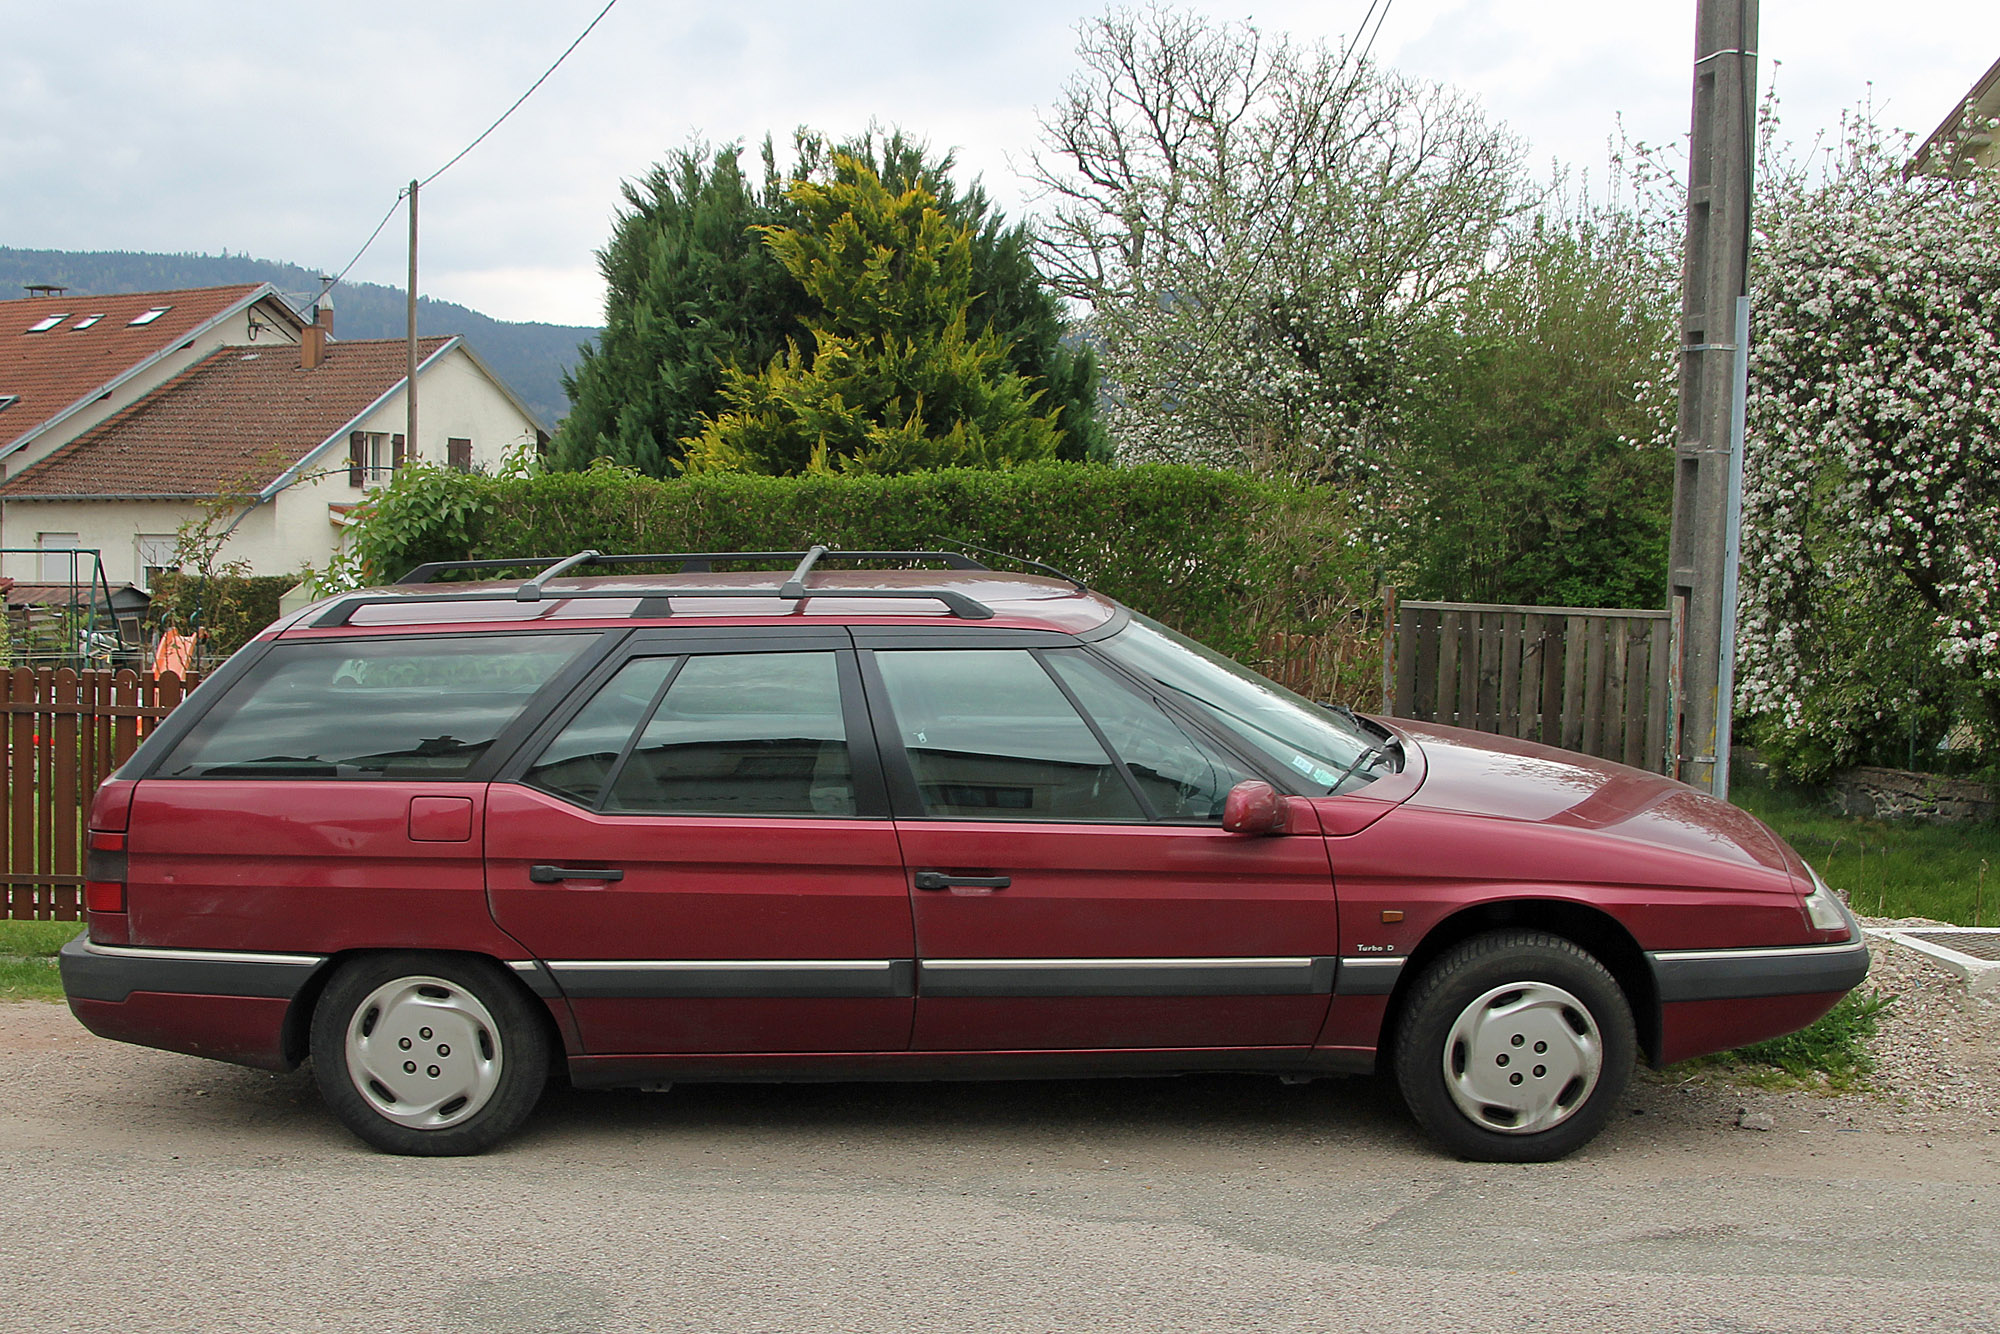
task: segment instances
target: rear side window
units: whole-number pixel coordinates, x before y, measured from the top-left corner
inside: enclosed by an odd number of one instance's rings
[[[429,638],[400,641],[321,641],[277,645],[175,747],[155,773],[155,777],[383,780],[428,780],[461,778],[483,758],[503,729],[522,715],[538,690],[594,640],[594,636],[573,634]]]

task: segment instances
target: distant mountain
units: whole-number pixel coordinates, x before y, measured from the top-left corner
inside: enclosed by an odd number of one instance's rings
[[[269,282],[303,309],[320,288],[317,272],[294,265],[225,253],[219,256],[136,252],[71,252],[0,247],[0,300],[23,296],[25,283],[63,284],[79,295],[214,286],[248,282]],[[578,345],[596,340],[598,328],[498,321],[459,304],[419,297],[418,320],[420,335],[460,334],[549,427],[566,414],[568,405],[560,376],[579,359]],[[355,339],[401,337],[405,335],[406,299],[403,289],[371,283],[344,283],[335,290],[335,336]]]

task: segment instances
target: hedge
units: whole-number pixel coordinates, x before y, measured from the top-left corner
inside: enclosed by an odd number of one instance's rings
[[[279,617],[281,596],[300,582],[298,575],[270,576],[220,575],[208,578],[172,571],[155,574],[148,615],[156,624],[169,625],[184,632],[206,631],[200,650],[203,658],[225,658]]]
[[[802,549],[814,543],[849,549],[919,549],[964,542],[1049,564],[1228,653],[1245,654],[1270,632],[1319,633],[1348,625],[1373,600],[1367,558],[1354,537],[1345,498],[1330,490],[1282,487],[1236,474],[1184,467],[1050,463],[1003,471],[958,469],[890,476],[826,475],[782,478],[712,473],[659,481],[616,468],[496,478],[419,465],[403,469],[363,516],[352,547],[367,581],[390,581],[424,561],[562,555],[588,548],[613,553]]]

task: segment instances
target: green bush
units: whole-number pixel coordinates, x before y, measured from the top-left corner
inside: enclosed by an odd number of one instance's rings
[[[1329,489],[1283,487],[1232,473],[1185,467],[1045,463],[1008,470],[953,469],[893,476],[817,475],[784,478],[712,473],[659,481],[616,468],[493,479],[424,466],[406,468],[376,498],[352,546],[371,581],[393,580],[421,561],[563,555],[587,548],[613,553],[802,549],[813,543],[848,549],[914,549],[960,541],[1063,568],[1104,592],[1227,652],[1246,655],[1269,632],[1318,633],[1349,626],[1373,599],[1365,552],[1354,542],[1344,498]]]

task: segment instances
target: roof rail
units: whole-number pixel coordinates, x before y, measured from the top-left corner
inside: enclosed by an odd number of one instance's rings
[[[347,625],[354,613],[365,606],[508,601],[530,603],[551,599],[639,599],[642,609],[632,615],[670,616],[672,598],[778,599],[798,603],[816,596],[937,601],[962,619],[991,619],[992,609],[956,589],[911,587],[810,589],[805,582],[821,560],[939,560],[954,569],[985,571],[988,567],[959,553],[936,551],[855,552],[830,550],[817,544],[805,552],[756,552],[658,553],[622,556],[587,550],[568,556],[427,563],[406,574],[396,585],[431,584],[433,575],[446,571],[511,568],[541,565],[546,567],[513,590],[402,594],[390,592],[358,593],[340,598],[312,622],[315,629]],[[679,587],[658,589],[548,588],[549,581],[581,567],[630,563],[680,563],[681,572],[709,573],[714,561],[767,561],[797,560],[789,577],[777,588],[713,587]]]
[[[713,562],[798,562],[813,553],[809,551],[757,552],[686,552],[610,555],[591,549],[565,557],[534,557],[432,562],[415,567],[397,580],[398,585],[431,583],[439,573],[464,571],[514,569],[538,566],[548,567],[537,577],[542,581],[581,565],[606,565],[679,563],[681,573],[712,572]],[[860,551],[830,550],[816,545],[817,559],[840,560],[893,561],[931,560],[941,562],[954,569],[982,571],[991,568],[959,552],[932,550],[888,551]]]

